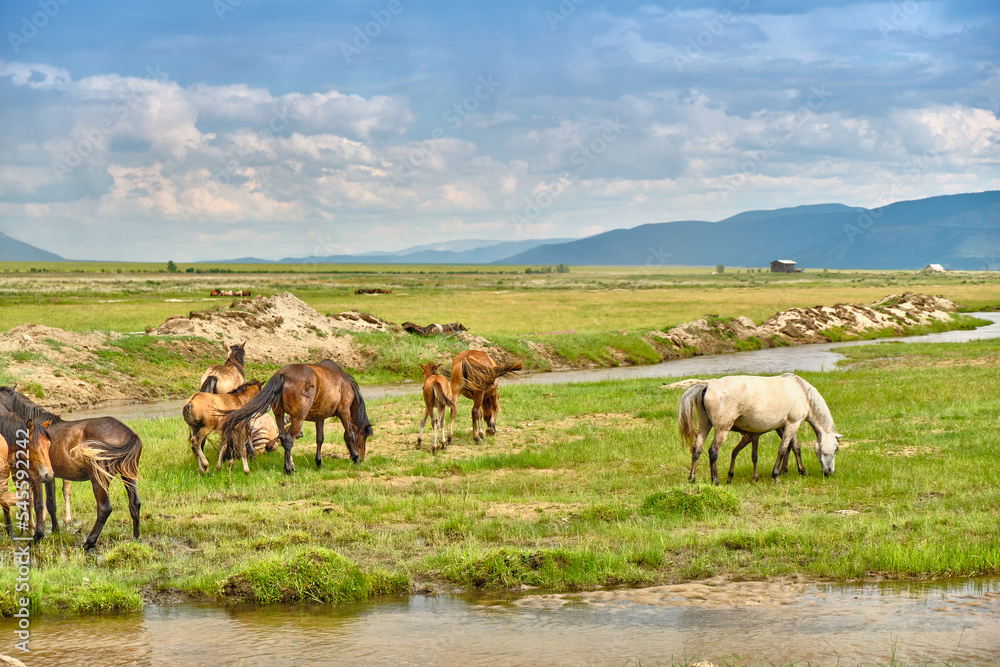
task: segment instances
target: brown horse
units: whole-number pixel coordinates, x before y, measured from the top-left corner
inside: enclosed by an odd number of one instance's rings
[[[432,447],[432,453],[438,449],[438,429],[440,425],[442,443],[440,448],[444,449],[452,440],[453,423],[456,407],[456,402],[448,379],[436,373],[441,364],[435,363],[419,365],[423,373],[423,395],[425,406],[425,413],[421,422],[417,442],[417,448],[421,446],[423,430],[429,416],[434,430],[434,443]],[[444,426],[445,410],[449,405],[451,409],[451,416],[447,438],[444,433]],[[435,407],[438,412],[437,417],[433,416]]]
[[[479,443],[483,437],[481,421],[485,418],[486,432],[491,435],[496,432],[496,416],[499,412],[499,396],[497,390],[497,381],[502,377],[512,372],[523,368],[523,363],[519,361],[509,364],[497,365],[485,351],[469,350],[459,353],[453,360],[450,382],[453,397],[456,404],[459,394],[473,400],[472,419],[474,442]]]
[[[239,345],[233,344],[227,348],[223,343],[223,348],[227,351],[228,355],[224,363],[210,367],[202,374],[199,392],[205,393],[226,394],[247,382],[244,373],[245,351],[245,342]]]
[[[97,505],[97,517],[93,528],[83,544],[86,551],[93,549],[108,518],[113,510],[108,493],[108,485],[115,476],[120,476],[126,489],[135,539],[139,538],[140,501],[137,492],[138,467],[142,449],[142,439],[130,428],[115,418],[105,417],[68,421],[42,408],[12,387],[0,387],[0,404],[23,419],[32,419],[36,423],[49,421],[48,433],[51,443],[49,454],[54,477],[71,481],[90,480]],[[51,479],[45,483],[46,502],[51,518],[53,533],[58,531],[55,495],[55,482]],[[43,514],[39,513],[36,531],[40,530]],[[64,498],[69,501],[68,486],[64,483]]]
[[[7,413],[0,416],[0,478],[6,491],[8,474],[14,479],[17,492],[6,492],[0,495],[0,505],[4,514],[5,528],[8,536],[13,536],[13,531],[10,516],[10,507],[17,505],[18,500],[25,500],[33,488],[37,491],[31,494],[36,517],[41,517],[44,511],[42,494],[37,484],[53,481],[53,473],[49,455],[51,442],[47,431],[43,425],[36,425],[32,419],[23,420],[12,414]],[[35,522],[34,541],[38,542],[44,535],[43,523],[40,518]]]
[[[360,390],[354,379],[332,360],[326,359],[314,365],[290,364],[280,369],[264,386],[259,393],[242,407],[228,414],[219,426],[223,447],[232,447],[237,454],[250,439],[248,431],[253,418],[273,409],[285,455],[285,472],[289,474],[295,471],[291,453],[294,439],[301,435],[304,421],[313,421],[316,428],[316,467],[322,467],[321,451],[324,438],[324,421],[331,416],[339,417],[344,427],[344,439],[353,463],[363,462],[366,451],[366,441],[373,431]],[[290,424],[286,430],[285,413],[290,416]]]
[[[245,383],[225,394],[198,392],[192,395],[182,409],[182,417],[189,427],[189,442],[200,472],[206,474],[211,466],[204,454],[204,444],[208,436],[217,429],[218,425],[225,413],[241,407],[261,390],[262,383],[258,381]]]

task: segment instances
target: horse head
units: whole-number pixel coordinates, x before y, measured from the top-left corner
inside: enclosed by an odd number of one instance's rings
[[[434,374],[439,370],[440,364],[436,362],[430,362],[426,364],[419,364],[423,374],[424,379],[426,379]]]
[[[28,443],[30,465],[35,471],[41,483],[47,483],[53,481],[54,477],[50,456],[51,439],[47,429],[49,420],[38,426],[33,420],[29,419],[26,423],[28,431]]]
[[[839,445],[842,435],[832,431],[824,431],[819,434],[814,447],[824,475],[828,476],[834,473],[835,465],[835,455],[839,449]]]

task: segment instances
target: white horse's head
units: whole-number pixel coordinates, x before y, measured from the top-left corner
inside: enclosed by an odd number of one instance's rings
[[[820,433],[815,445],[815,450],[825,477],[834,473],[835,465],[835,456],[839,448],[839,443],[842,436],[841,434],[830,431]]]

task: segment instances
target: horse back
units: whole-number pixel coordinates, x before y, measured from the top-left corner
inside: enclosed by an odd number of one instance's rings
[[[730,423],[740,430],[756,433],[763,433],[780,427],[789,422],[802,422],[809,413],[809,406],[801,387],[793,376],[762,377],[754,376],[730,376],[709,381],[703,399],[704,407],[712,423]]]

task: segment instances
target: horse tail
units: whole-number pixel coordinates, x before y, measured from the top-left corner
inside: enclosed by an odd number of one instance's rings
[[[218,380],[218,377],[214,375],[209,375],[202,384],[199,390],[200,392],[209,393],[215,393]]]
[[[451,398],[446,393],[442,385],[436,382],[432,385],[434,404],[439,404],[443,403],[449,405],[452,403]]]
[[[690,448],[694,447],[695,437],[698,431],[699,415],[704,412],[703,401],[704,394],[708,386],[704,381],[693,385],[685,391],[680,400],[678,408],[678,429],[683,443]]]
[[[115,444],[95,439],[85,440],[71,450],[72,455],[84,457],[92,462],[97,473],[97,482],[106,492],[111,481],[115,476],[120,476],[124,479],[134,482],[140,477],[138,468],[142,449],[142,442],[140,436],[129,428],[128,435],[122,443]]]
[[[249,442],[251,438],[252,420],[266,413],[281,399],[285,377],[281,371],[272,376],[255,396],[241,407],[235,410],[226,412],[219,426],[221,440],[220,447],[228,447],[236,451],[243,451],[236,448],[239,443]]]
[[[492,368],[486,368],[469,363],[467,359],[462,359],[462,388],[477,392],[487,391],[497,380],[515,371],[523,369],[523,362],[519,361],[496,366]]]
[[[498,379],[516,371],[522,370],[524,366],[521,360],[515,362],[497,366],[494,373],[495,379]]]
[[[202,425],[200,420],[194,414],[194,408],[193,403],[190,401],[184,405],[182,409],[182,415],[184,420],[188,425],[193,427],[196,426],[200,427]]]

